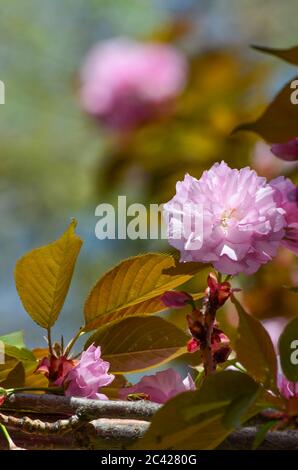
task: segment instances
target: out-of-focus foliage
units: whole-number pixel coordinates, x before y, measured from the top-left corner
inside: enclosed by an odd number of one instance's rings
[[[182,179],[187,171],[197,177],[214,162],[222,159],[236,166],[242,166],[248,162],[251,145],[249,140],[231,136],[230,133],[238,122],[252,116],[261,99],[262,82],[266,69],[260,64],[249,64],[236,49],[232,52],[228,50],[220,49],[196,54],[190,59],[190,76],[186,90],[175,104],[174,110],[168,117],[143,127],[132,134],[115,142],[105,159],[103,173],[99,179],[99,190],[106,183],[106,189],[113,187],[119,188],[125,181],[131,184],[139,184],[143,180],[143,192],[150,201],[165,202],[173,195],[176,182]],[[255,93],[255,100],[247,107],[248,96]],[[255,87],[256,81],[259,87],[257,93]]]
[[[284,87],[274,99],[272,103],[268,106],[262,115],[254,122],[240,125],[236,129],[236,131],[244,130],[253,131],[257,133],[268,142],[285,142],[297,136],[298,130],[298,106],[294,104],[291,99],[291,95],[293,94],[293,90],[291,87],[292,82],[298,82],[298,76],[292,80],[284,86]]]
[[[257,46],[252,46],[255,50],[269,54],[280,58],[291,64],[296,65],[298,65],[298,46],[289,48],[287,49],[276,49],[267,47]]]
[[[294,103],[292,98],[294,91],[298,83],[298,76],[292,78],[290,82],[286,84],[269,105],[260,117],[255,121],[250,123],[242,124],[234,130],[246,130],[258,133],[262,138],[271,143],[278,142],[286,142],[293,138],[296,138],[298,134],[298,106]],[[253,46],[256,50],[273,55],[286,61],[294,65],[298,65],[298,46],[287,49],[275,49],[257,46]]]

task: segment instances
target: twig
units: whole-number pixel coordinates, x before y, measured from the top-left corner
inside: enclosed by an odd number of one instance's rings
[[[215,362],[213,358],[211,341],[216,312],[212,307],[212,303],[206,303],[206,309],[204,313],[204,318],[205,334],[206,334],[204,342],[202,342],[201,349],[202,356],[205,374],[206,376],[212,373],[216,370],[216,366]]]
[[[44,422],[40,420],[33,420],[28,417],[19,418],[1,413],[0,414],[0,424],[11,427],[15,429],[18,429],[25,433],[44,434],[48,435],[51,434],[63,434],[67,432],[72,431],[78,428],[84,424],[85,420],[80,418],[78,415],[74,415],[68,419],[62,420],[58,420],[52,423],[48,422]]]
[[[93,400],[82,398],[69,397],[47,394],[40,395],[36,394],[17,393],[8,396],[1,410],[6,410],[22,411],[58,415],[71,415],[80,410],[90,417],[90,420],[98,418],[118,418],[139,419],[149,421],[155,413],[161,406],[146,400],[137,402],[121,401],[111,401]]]

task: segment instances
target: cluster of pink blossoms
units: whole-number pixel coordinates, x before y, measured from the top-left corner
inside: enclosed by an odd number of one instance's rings
[[[225,162],[214,164],[210,170],[204,172],[199,180],[187,174],[182,182],[178,182],[176,186],[176,195],[164,206],[164,210],[167,226],[169,243],[180,251],[182,263],[192,261],[211,263],[220,272],[232,275],[241,273],[252,274],[274,257],[281,244],[298,253],[298,199],[297,187],[288,179],[280,177],[268,183],[266,179],[258,176],[256,172],[247,167],[240,170],[230,168]],[[189,207],[200,208],[202,220],[200,233],[196,231],[195,219],[197,215],[194,211],[190,211]],[[195,240],[200,240],[199,248],[193,249]]]
[[[89,52],[81,72],[81,87],[80,98],[83,109],[92,116],[100,120],[110,129],[125,130],[134,128],[140,124],[153,118],[160,114],[170,101],[181,92],[185,84],[187,69],[187,63],[183,56],[172,46],[154,43],[141,43],[125,38],[115,38],[98,44]]]

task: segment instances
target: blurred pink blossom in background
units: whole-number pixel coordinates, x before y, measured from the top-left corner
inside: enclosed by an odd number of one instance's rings
[[[298,159],[298,138],[294,138],[286,143],[272,144],[271,149],[272,153],[279,158],[286,161],[297,161]]]
[[[87,350],[83,352],[78,364],[69,372],[65,379],[64,383],[66,396],[84,397],[92,399],[99,399],[104,400],[108,399],[106,395],[98,392],[100,388],[109,385],[114,379],[114,375],[108,373],[110,365],[109,363],[101,359],[101,351],[100,347],[97,347],[92,344]]]
[[[159,114],[170,101],[181,92],[185,85],[187,72],[187,62],[181,53],[170,45],[151,43],[142,43],[126,38],[114,38],[98,44],[88,54],[81,71],[81,87],[80,98],[83,109],[89,114],[99,119],[109,128],[120,130],[126,130],[131,129]]]
[[[130,394],[144,393],[144,394],[148,395],[150,400],[157,403],[164,403],[178,394],[190,390],[195,390],[195,385],[189,373],[184,380],[183,380],[178,372],[173,369],[168,369],[155,374],[143,377],[137,384],[120,390],[119,395],[120,398],[125,399]]]
[[[199,180],[187,174],[182,182],[178,182],[176,186],[176,194],[164,207],[169,243],[180,251],[182,262],[196,261],[203,262],[211,262],[219,272],[234,275],[239,273],[252,274],[258,270],[262,264],[269,262],[275,256],[285,234],[286,223],[284,204],[280,201],[275,200],[275,189],[267,183],[266,179],[258,176],[256,172],[247,167],[240,170],[230,168],[224,161],[213,165],[210,170],[204,172]],[[184,209],[191,204],[195,207],[201,207],[203,212],[203,228],[202,233],[196,233],[195,214]],[[193,242],[201,238],[201,248],[193,250]],[[186,233],[185,227],[191,227],[190,233]]]

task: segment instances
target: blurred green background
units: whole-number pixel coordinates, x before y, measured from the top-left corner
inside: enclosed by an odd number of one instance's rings
[[[284,169],[272,156],[273,168],[262,169],[261,161],[268,150],[259,143],[255,151],[257,137],[243,134],[230,138],[230,130],[240,122],[255,117],[272,96],[294,73],[293,68],[275,59],[250,50],[250,43],[284,48],[298,43],[297,27],[298,5],[297,0],[270,0],[263,2],[256,0],[48,0],[2,0],[0,20],[0,78],[6,85],[6,104],[0,107],[0,216],[0,299],[1,335],[16,329],[25,329],[28,345],[41,345],[40,332],[23,310],[14,288],[13,271],[16,260],[27,251],[57,238],[66,227],[71,217],[79,219],[78,232],[85,241],[76,269],[72,285],[58,326],[54,327],[54,335],[63,331],[69,338],[80,324],[84,299],[93,282],[110,266],[129,255],[154,248],[167,249],[166,244],[153,244],[143,241],[116,241],[102,242],[96,239],[94,232],[96,221],[94,210],[99,203],[113,200],[117,194],[129,194],[139,202],[165,202],[174,192],[175,182],[187,171],[199,178],[201,170],[209,167],[214,161],[223,159],[238,168],[248,163],[261,172],[294,173],[292,168]],[[186,34],[172,39],[189,58],[191,67],[190,84],[178,106],[178,117],[163,124],[152,124],[136,132],[128,144],[120,146],[81,111],[78,102],[78,74],[85,55],[93,44],[102,39],[124,35],[146,40],[164,35],[175,21],[186,21],[189,30]],[[248,303],[261,316],[292,316],[295,312],[294,299],[281,293],[281,284],[291,283],[298,276],[292,257],[287,255],[278,261],[277,270],[265,266],[257,277],[242,280]],[[140,168],[145,182],[127,180],[126,168]],[[250,288],[258,291],[250,298]]]

